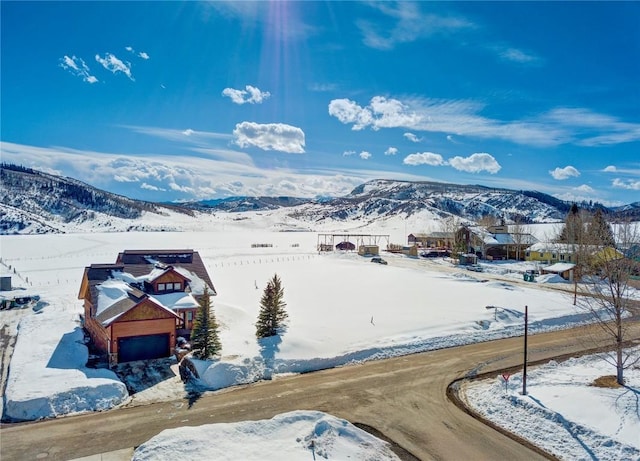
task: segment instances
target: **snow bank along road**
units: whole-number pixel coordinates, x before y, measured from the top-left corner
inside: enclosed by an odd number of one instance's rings
[[[137,446],[166,428],[220,422],[265,419],[280,413],[297,409],[320,410],[350,421],[372,427],[421,460],[499,459],[526,460],[542,459],[541,455],[476,420],[452,404],[446,397],[448,385],[460,377],[518,366],[522,359],[522,338],[511,338],[384,360],[277,379],[203,395],[200,399],[160,403],[46,421],[3,426],[0,435],[0,453],[3,461],[31,459],[63,460]],[[580,338],[580,328],[536,335],[529,337],[529,356],[531,362],[580,351],[587,346]],[[630,338],[640,338],[640,323],[636,321],[631,324]]]

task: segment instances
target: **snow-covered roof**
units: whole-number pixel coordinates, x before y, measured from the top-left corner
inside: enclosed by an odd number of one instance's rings
[[[183,309],[197,307],[197,303],[190,293],[180,292],[151,297],[129,283],[137,283],[146,277],[134,277],[130,274],[122,272],[114,272],[113,277],[106,280],[96,286],[98,294],[95,317],[103,326],[107,326],[137,305],[144,299],[148,298],[164,310],[175,316],[174,309]]]
[[[530,251],[545,252],[571,253],[575,252],[576,245],[571,244],[548,242],[538,242],[533,245],[529,248]]]
[[[196,295],[200,295],[204,293],[204,288],[206,284],[205,280],[203,279],[194,272],[190,271],[184,267],[176,266],[174,270],[189,280],[189,286],[192,293]],[[211,286],[210,291],[211,296],[216,294]]]
[[[158,304],[166,307],[174,311],[185,309],[197,308],[199,304],[191,293],[181,292],[170,293],[150,296],[150,299]]]
[[[565,272],[574,268],[576,264],[570,263],[555,263],[555,264],[541,268],[547,272],[560,273]]]
[[[480,227],[471,227],[470,231],[481,239],[485,245],[531,245],[538,241],[532,234],[526,233],[519,234],[511,233],[490,233],[487,229]]]
[[[116,304],[129,299],[129,294],[133,288],[125,281],[119,278],[111,278],[97,285],[98,295],[96,306],[96,316],[100,316],[103,312]]]

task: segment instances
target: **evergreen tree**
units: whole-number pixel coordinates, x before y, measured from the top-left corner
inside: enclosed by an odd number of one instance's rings
[[[575,244],[580,244],[584,243],[584,217],[577,205],[574,203],[571,208],[565,219],[565,223],[557,240],[562,243]]]
[[[615,241],[612,229],[608,222],[605,219],[604,214],[599,207],[594,214],[588,226],[587,231],[592,242],[597,245],[615,247]]]
[[[286,303],[283,301],[284,291],[278,276],[274,274],[273,278],[269,280],[261,298],[260,305],[260,310],[256,327],[256,335],[259,339],[277,335],[281,331],[288,316],[285,310]]]
[[[210,294],[207,286],[205,284],[205,289],[197,311],[191,336],[191,342],[195,357],[199,359],[208,359],[219,353],[222,348],[218,332],[219,326],[211,305]]]

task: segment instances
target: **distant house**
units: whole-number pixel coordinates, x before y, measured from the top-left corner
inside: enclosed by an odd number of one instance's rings
[[[407,238],[409,246],[416,245],[420,247],[435,248],[452,248],[454,241],[455,234],[452,232],[432,232],[428,233],[418,233],[410,234]]]
[[[457,240],[465,243],[466,252],[475,254],[482,259],[495,260],[514,259],[519,260],[525,259],[526,250],[534,244],[537,243],[537,239],[530,233],[509,233],[507,225],[499,225],[486,228],[475,226],[464,226],[457,231]]]
[[[199,254],[192,250],[128,250],[119,254],[115,264],[93,264],[85,269],[78,297],[84,301],[83,323],[97,350],[107,355],[111,364],[135,360],[143,360],[169,356],[179,336],[189,338],[199,303],[206,285],[212,295],[217,294]]]
[[[362,256],[372,256],[379,255],[379,246],[377,245],[360,245],[358,249],[358,254]]]
[[[528,261],[552,264],[557,262],[564,263],[570,263],[575,262],[575,246],[567,244],[543,242],[539,242],[534,244],[525,251],[525,260]]]
[[[561,263],[577,263],[580,253],[589,258],[592,265],[596,266],[602,262],[623,258],[624,254],[612,247],[607,246],[587,245],[579,245],[560,243],[545,243],[541,242],[533,245],[525,251],[525,261],[539,262],[548,264]]]
[[[426,246],[428,241],[428,234],[426,233],[413,233],[408,235],[408,245],[410,246],[415,245],[422,246]]]

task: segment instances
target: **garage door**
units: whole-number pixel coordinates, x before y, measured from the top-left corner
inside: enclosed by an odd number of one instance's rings
[[[156,335],[150,335],[118,338],[118,362],[125,362],[139,360],[147,360],[169,356],[169,334],[158,334]]]

